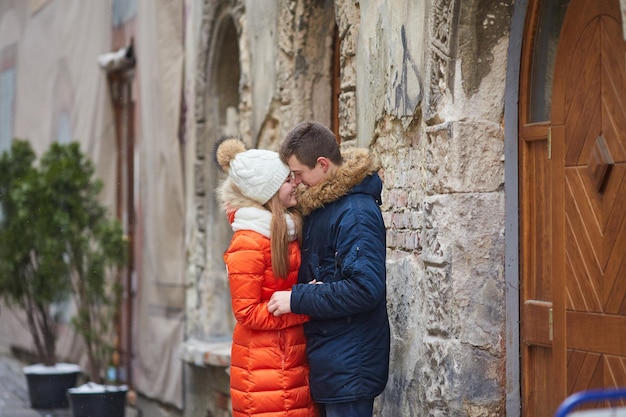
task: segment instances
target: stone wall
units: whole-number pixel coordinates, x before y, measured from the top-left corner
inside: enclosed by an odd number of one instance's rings
[[[292,125],[307,118],[330,123],[331,43],[335,22],[340,43],[339,130],[343,146],[368,146],[381,161],[384,182],[383,213],[387,229],[388,302],[392,332],[391,369],[387,389],[376,402],[376,416],[499,416],[504,414],[505,386],[504,189],[504,147],[503,106],[506,59],[512,0],[424,0],[361,0],[287,0],[263,9],[256,1],[194,1],[194,14],[201,13],[190,33],[186,54],[196,54],[186,77],[194,80],[188,99],[195,109],[189,120],[190,140],[189,188],[194,195],[188,216],[190,265],[188,296],[189,339],[211,339],[215,311],[224,311],[223,300],[216,299],[206,266],[221,261],[208,245],[216,243],[199,224],[219,220],[219,208],[206,202],[216,178],[206,165],[213,138],[206,122],[218,108],[207,108],[203,103],[215,103],[210,77],[219,64],[211,61],[220,19],[231,18],[238,38],[240,74],[236,129],[252,147],[275,148]],[[197,394],[191,393],[188,399],[199,409]],[[228,296],[224,290],[217,299]]]

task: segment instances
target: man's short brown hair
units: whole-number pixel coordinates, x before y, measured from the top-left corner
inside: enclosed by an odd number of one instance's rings
[[[343,161],[337,140],[333,132],[327,127],[320,123],[312,121],[306,121],[298,124],[289,132],[283,141],[279,150],[279,154],[282,161],[286,163],[291,156],[296,156],[299,162],[312,169],[316,166],[318,157],[326,157],[337,166],[341,165]]]

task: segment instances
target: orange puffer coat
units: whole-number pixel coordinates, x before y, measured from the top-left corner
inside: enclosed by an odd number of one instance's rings
[[[309,369],[306,359],[306,343],[302,323],[308,320],[308,316],[290,314],[275,317],[267,311],[267,303],[274,292],[280,290],[289,290],[297,281],[298,269],[300,265],[300,247],[296,240],[289,244],[290,271],[286,279],[276,278],[272,272],[270,250],[270,240],[262,234],[251,230],[236,230],[224,257],[228,271],[233,311],[237,322],[234,330],[231,357],[231,371],[230,376],[233,417],[254,416],[273,417],[309,417],[317,415],[310,396],[308,383]]]

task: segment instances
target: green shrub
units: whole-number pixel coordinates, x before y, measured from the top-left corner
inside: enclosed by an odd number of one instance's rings
[[[57,319],[53,314],[53,305],[73,297],[78,312],[71,320],[76,330],[84,339],[88,357],[90,380],[100,380],[113,352],[111,323],[119,303],[119,291],[113,278],[127,260],[127,245],[119,220],[109,218],[106,208],[98,199],[103,183],[95,177],[93,163],[83,155],[77,143],[63,144],[53,143],[41,158],[39,165],[35,164],[35,155],[28,141],[14,140],[10,152],[4,152],[0,159],[0,294],[10,306],[18,307],[25,312],[26,324],[41,362],[49,366],[56,362]]]

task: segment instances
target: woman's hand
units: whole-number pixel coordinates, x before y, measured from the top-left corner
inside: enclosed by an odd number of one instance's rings
[[[291,313],[290,300],[291,302],[291,291],[278,291],[273,294],[268,302],[267,308],[269,312],[275,316],[279,316],[287,313]]]

